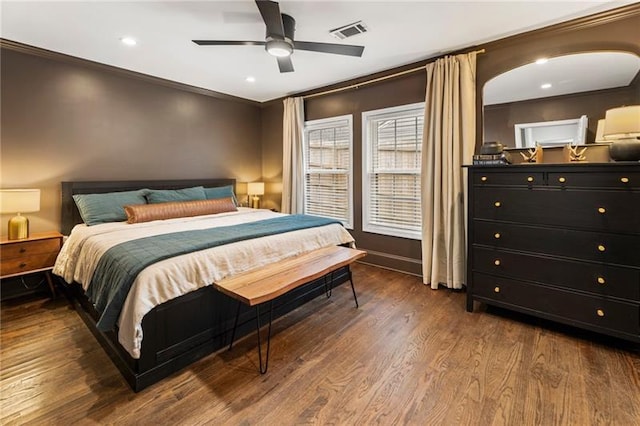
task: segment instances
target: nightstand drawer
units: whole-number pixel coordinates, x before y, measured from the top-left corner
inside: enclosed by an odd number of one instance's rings
[[[564,319],[566,323],[577,325],[575,322],[630,334],[637,336],[640,332],[640,305],[616,301],[602,297],[579,294],[548,287],[524,283],[519,281],[495,277],[474,273],[473,278],[474,294],[482,298],[489,304],[493,301],[506,305],[523,308],[533,314],[551,315],[559,319]]]
[[[19,258],[3,259],[0,265],[0,276],[4,276],[29,272],[30,271],[39,269],[52,267],[54,265],[58,252],[40,254],[36,254]]]
[[[480,247],[473,247],[473,270],[479,272],[571,289],[579,290],[603,296],[610,296],[640,302],[640,269],[586,262],[520,253]]]
[[[51,239],[47,239],[12,243],[3,245],[1,250],[0,259],[4,262],[6,260],[20,257],[21,258],[26,258],[36,254],[54,253],[56,256],[60,248],[60,238],[53,238]]]

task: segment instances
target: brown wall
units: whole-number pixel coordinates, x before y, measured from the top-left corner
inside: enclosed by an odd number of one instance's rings
[[[516,36],[483,45],[461,50],[461,52],[484,48],[487,52],[478,56],[477,69],[477,147],[482,143],[482,90],[485,83],[497,75],[510,69],[529,63],[542,56],[548,57],[594,50],[614,50],[629,51],[640,55],[640,41],[637,30],[640,26],[640,5],[636,4],[590,17]],[[361,206],[361,115],[363,111],[424,101],[425,77],[424,73],[417,72],[383,82],[329,95],[310,98],[305,101],[306,120],[318,119],[345,114],[353,114],[354,134],[354,188],[355,228],[353,234],[359,247],[370,251],[367,261],[380,265],[413,273],[421,273],[420,259],[421,253],[419,241],[361,232],[362,211]],[[263,152],[269,151],[274,153],[273,158],[263,158],[263,169],[281,170],[282,134],[263,133]],[[282,121],[282,108],[267,106],[263,111],[263,121],[268,113],[269,120]],[[368,78],[364,78],[316,90],[321,91],[360,82]],[[420,63],[392,70],[388,74],[421,65]]]
[[[265,183],[265,194],[263,197],[263,207],[280,210],[281,206],[282,192],[283,140],[283,112],[284,108],[282,99],[263,104],[262,111],[262,125],[261,129],[262,145],[262,172]]]
[[[222,99],[164,86],[77,61],[58,60],[3,48],[1,66],[1,188],[32,187],[42,189],[41,212],[29,214],[32,231],[58,230],[60,226],[60,182],[68,180],[98,180],[165,179],[231,177],[241,182],[261,179],[262,170],[260,106],[248,102]],[[7,215],[3,215],[1,233],[6,234]]]
[[[606,110],[616,107],[640,103],[640,93],[637,87],[628,86],[620,88],[579,93],[568,95],[508,103],[484,106],[484,141],[500,141],[504,146],[515,147],[514,124],[570,119],[578,118],[584,114],[589,118],[586,143],[593,143],[595,139],[598,119],[604,119]]]

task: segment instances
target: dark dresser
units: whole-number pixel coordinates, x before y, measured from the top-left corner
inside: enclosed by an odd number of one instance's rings
[[[640,342],[640,163],[606,163],[602,164],[557,164],[494,166],[468,166],[469,209],[468,226],[469,232],[467,282],[467,311],[473,311],[473,302],[478,301],[633,341]]]

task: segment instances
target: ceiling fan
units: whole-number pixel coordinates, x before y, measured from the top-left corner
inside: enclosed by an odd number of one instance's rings
[[[281,73],[293,72],[294,68],[290,56],[295,49],[360,57],[364,50],[363,46],[315,42],[294,41],[295,23],[294,18],[286,14],[281,14],[279,5],[276,1],[260,0],[255,0],[266,27],[266,41],[231,41],[209,40],[191,40],[200,46],[223,45],[250,45],[265,46],[265,50],[270,54],[276,57],[278,64]]]

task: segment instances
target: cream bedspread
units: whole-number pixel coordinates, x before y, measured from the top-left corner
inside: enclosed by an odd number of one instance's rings
[[[353,244],[353,238],[339,223],[326,226],[301,230],[234,243],[175,257],[158,262],[146,268],[138,275],[126,299],[118,321],[118,340],[133,358],[139,358],[143,338],[142,321],[145,314],[158,305],[227,277],[293,256],[327,246],[349,243]],[[153,235],[239,224],[276,217],[282,214],[264,210],[241,208],[236,212],[134,224],[119,222],[91,226],[77,225],[63,246],[52,271],[69,283],[74,281],[81,284],[86,291],[101,255],[115,245],[123,242]]]

